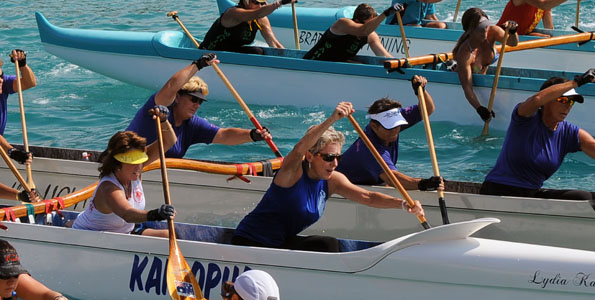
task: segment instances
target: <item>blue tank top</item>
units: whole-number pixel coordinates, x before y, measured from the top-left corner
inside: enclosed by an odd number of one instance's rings
[[[310,179],[307,175],[306,170],[303,166],[303,175],[294,186],[287,188],[280,187],[272,182],[269,188],[256,208],[245,217],[240,223],[234,234],[271,247],[278,247],[282,245],[286,239],[296,235],[320,219],[324,211],[328,196],[328,182],[325,180],[316,180]]]

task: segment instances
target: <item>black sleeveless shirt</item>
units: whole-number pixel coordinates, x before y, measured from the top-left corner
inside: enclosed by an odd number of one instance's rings
[[[199,48],[201,49],[225,51],[236,51],[241,47],[249,44],[254,41],[256,34],[259,29],[259,25],[255,21],[247,22],[243,22],[233,27],[229,28],[224,27],[221,23],[222,14],[214,23],[206,34],[204,39]]]
[[[354,57],[358,52],[367,42],[367,37],[359,37],[351,35],[337,35],[331,32],[329,27],[325,32],[318,42],[304,55],[303,59],[307,59],[342,62],[346,61]]]

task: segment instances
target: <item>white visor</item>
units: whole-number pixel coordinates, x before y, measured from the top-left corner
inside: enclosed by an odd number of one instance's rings
[[[366,115],[366,119],[372,119],[378,121],[384,128],[389,130],[401,125],[409,124],[402,115],[399,108],[392,109],[375,114],[370,114]]]

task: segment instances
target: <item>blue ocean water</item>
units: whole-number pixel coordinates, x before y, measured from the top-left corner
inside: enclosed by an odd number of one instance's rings
[[[24,92],[29,142],[32,145],[103,150],[111,134],[125,128],[137,110],[153,92],[111,79],[69,63],[46,52],[40,42],[34,16],[34,11],[40,11],[54,24],[69,28],[142,31],[179,30],[178,24],[165,16],[168,11],[177,10],[188,29],[198,36],[203,36],[217,16],[218,10],[215,1],[132,0],[126,1],[53,0],[37,1],[4,0],[0,12],[0,57],[5,61],[4,70],[7,74],[14,74],[13,64],[8,63],[10,49],[19,48],[28,50],[28,62],[37,75],[39,86]],[[458,125],[446,122],[433,122],[434,137],[441,174],[448,179],[481,182],[497,158],[505,132],[493,130],[488,138],[477,138],[480,127]],[[251,109],[263,125],[270,128],[282,153],[288,153],[310,125],[320,122],[332,112],[330,107],[299,108],[288,106],[265,106],[251,105]],[[402,134],[399,167],[405,173],[418,177],[429,177],[432,173],[423,126],[419,125]],[[561,169],[546,183],[546,187],[595,189],[594,161],[582,153],[568,155]],[[234,146],[210,145],[194,145],[186,156],[193,158],[239,162],[260,160],[274,156],[265,143]],[[201,107],[198,114],[223,127],[233,126],[250,128],[251,124],[236,103],[212,100]],[[22,143],[18,97],[14,95],[9,98],[9,118],[5,136],[12,143]],[[575,21],[576,1],[568,1],[553,10],[556,28],[568,29]],[[464,10],[473,6],[482,7],[492,19],[498,19],[506,0],[474,0],[461,3],[459,21]],[[580,28],[595,30],[595,0],[581,1]],[[310,7],[337,7],[356,4],[358,2],[318,0],[302,0],[298,5]],[[456,0],[445,0],[437,4],[438,17],[452,21]],[[347,120],[336,123],[336,127],[346,132],[347,146],[358,136]],[[386,6],[388,1],[376,0],[369,2],[380,11]],[[364,111],[358,111],[355,115],[360,124],[365,124]]]

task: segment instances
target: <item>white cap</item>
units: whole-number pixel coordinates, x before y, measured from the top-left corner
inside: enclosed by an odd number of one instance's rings
[[[245,300],[280,300],[279,289],[274,279],[266,272],[259,270],[249,270],[237,277],[234,283],[234,290]]]
[[[582,95],[578,94],[575,90],[576,89],[570,89],[570,90],[566,92],[563,94],[561,95],[564,96],[573,97],[573,100],[577,102],[582,103],[584,102],[584,99]]]
[[[409,123],[405,119],[400,112],[402,110],[399,108],[395,108],[375,114],[370,114],[366,115],[366,119],[372,119],[378,121],[385,129],[389,130],[401,125],[405,125]]]

